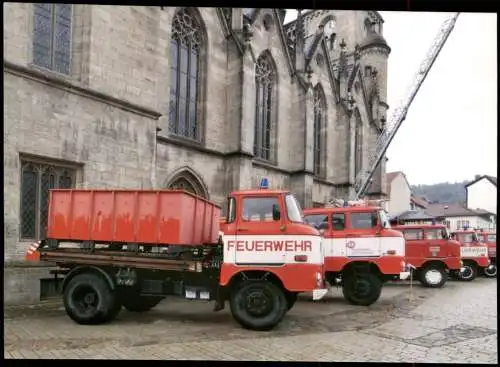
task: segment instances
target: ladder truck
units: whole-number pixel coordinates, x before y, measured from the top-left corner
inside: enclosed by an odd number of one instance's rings
[[[440,28],[432,44],[418,70],[405,98],[401,100],[397,108],[395,109],[378,138],[374,147],[370,153],[368,166],[366,170],[361,170],[357,175],[354,182],[354,187],[351,191],[350,200],[356,201],[363,197],[372,180],[373,174],[380,163],[396,133],[405,119],[409,109],[414,99],[417,94],[454,27],[460,13],[454,13],[447,18]]]

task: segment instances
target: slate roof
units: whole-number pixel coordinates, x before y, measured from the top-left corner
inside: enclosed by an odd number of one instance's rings
[[[410,199],[412,203],[413,202],[416,206],[418,206],[422,208],[427,208],[429,204],[423,197],[420,197],[414,196],[413,193]]]
[[[472,210],[467,208],[461,204],[449,203],[451,204],[429,204],[425,211],[427,214],[432,215],[438,217],[446,217],[469,216],[487,216],[493,214],[483,209]]]
[[[396,214],[391,217],[391,220],[399,220],[403,221],[416,220],[431,220],[436,219],[435,216],[429,215],[429,214],[419,210],[409,210],[401,213]]]

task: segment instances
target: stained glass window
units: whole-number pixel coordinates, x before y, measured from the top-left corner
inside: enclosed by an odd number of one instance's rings
[[[75,170],[55,166],[48,164],[44,164],[29,162],[22,162],[21,183],[21,238],[26,239],[41,239],[45,237],[48,217],[49,190],[56,188],[70,188],[74,187],[75,181]]]
[[[323,149],[324,134],[326,114],[326,99],[320,84],[317,84],[314,90],[314,127],[313,136],[314,134],[313,157],[314,171],[315,175],[320,176],[322,175],[322,159],[324,155]]]
[[[34,3],[34,22],[33,45],[33,63],[39,66],[64,74],[70,74],[71,56],[72,4],[58,4]]]
[[[202,34],[201,27],[189,8],[183,8],[175,14],[172,25],[172,33],[170,57],[170,95],[169,118],[169,130],[172,134],[191,139],[196,140],[200,139],[199,123],[197,113],[200,83],[200,56],[202,45]]]
[[[254,153],[256,157],[265,160],[272,160],[271,150],[272,146],[271,141],[273,126],[273,122],[274,108],[276,101],[273,101],[276,85],[276,73],[272,63],[267,54],[263,54],[257,59],[255,76],[256,80],[256,109],[255,126]]]

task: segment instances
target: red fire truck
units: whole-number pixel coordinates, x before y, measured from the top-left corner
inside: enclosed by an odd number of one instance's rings
[[[391,228],[402,232],[404,236],[406,245],[405,251],[407,264],[415,270],[415,275],[417,280],[427,287],[436,288],[442,287],[446,282],[449,272],[460,272],[462,265],[460,250],[460,244],[456,241],[450,240],[450,236],[446,226],[438,224],[417,224],[413,225],[396,225]]]
[[[477,277],[478,273],[483,271],[490,265],[490,261],[488,258],[488,250],[487,246],[479,241],[479,237],[474,230],[465,229],[465,230],[458,231],[451,233],[451,238],[458,241],[461,245],[460,252],[463,263],[463,269],[459,272],[450,272],[453,278],[458,278],[465,281],[472,281]]]
[[[325,260],[326,280],[332,285],[341,283],[344,297],[349,303],[357,305],[371,305],[379,299],[384,282],[395,279],[406,279],[410,273],[406,271],[404,238],[401,233],[390,228],[389,221],[384,210],[377,206],[356,203],[341,207],[312,208],[304,210],[304,217],[307,222],[319,230],[323,237],[323,252]]]
[[[480,231],[476,234],[478,234],[479,240],[487,245],[488,249],[488,256],[490,260],[490,263],[488,267],[484,269],[484,275],[487,277],[497,277],[496,249],[496,232],[490,231]]]
[[[54,276],[63,275],[62,289],[64,306],[69,317],[81,324],[97,324],[110,321],[116,317],[122,307],[134,312],[146,311],[154,307],[168,295],[179,296],[187,299],[215,301],[214,312],[223,309],[227,299],[234,319],[244,327],[255,330],[268,330],[278,324],[295,302],[299,292],[312,292],[314,301],[321,298],[327,293],[324,280],[324,265],[321,247],[321,237],[317,230],[303,223],[301,209],[293,194],[286,191],[260,189],[234,192],[229,195],[227,224],[221,237],[219,230],[219,206],[184,191],[162,190],[51,190],[50,195],[47,239],[35,243],[26,255],[27,260],[54,262],[59,267]]]

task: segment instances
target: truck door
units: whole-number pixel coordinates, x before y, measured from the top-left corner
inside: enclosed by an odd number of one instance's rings
[[[237,221],[235,251],[235,264],[240,265],[264,264],[275,265],[284,264],[286,259],[285,241],[289,238],[284,234],[285,227],[282,199],[280,196],[244,196],[241,200],[241,214]]]
[[[377,211],[352,211],[348,213],[349,215],[348,230],[345,237],[345,246],[347,257],[378,257],[382,255],[380,231],[378,227],[378,215]]]
[[[328,257],[332,256],[331,253],[331,230],[329,222],[329,213],[322,213],[320,214],[313,214],[305,215],[304,218],[305,222],[318,230],[323,238],[322,243],[323,256]]]
[[[406,262],[416,267],[420,267],[423,262],[425,258],[424,250],[425,244],[424,245],[423,229],[414,228],[412,229],[404,229],[403,233],[405,240],[405,254]]]
[[[346,213],[333,213],[331,216],[331,221],[332,225],[330,233],[329,231],[331,254],[327,256],[336,257],[347,257],[348,255],[346,249],[346,239],[347,235],[346,220],[345,221]]]
[[[443,231],[441,228],[427,228],[424,233],[425,237],[425,246],[424,251],[428,251],[427,252],[426,256],[430,258],[442,258],[446,256],[446,241],[444,240]]]

